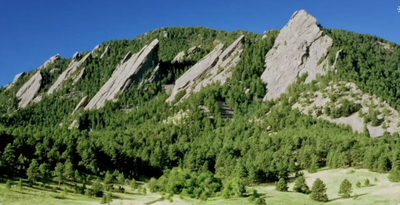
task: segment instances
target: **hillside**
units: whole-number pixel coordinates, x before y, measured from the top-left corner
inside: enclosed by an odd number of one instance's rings
[[[90,51],[77,52],[72,59],[66,59],[57,54],[38,69],[18,75],[10,85],[0,88],[0,180],[27,178],[34,187],[39,183],[60,183],[67,187],[76,184],[92,185],[101,179],[105,188],[115,183],[136,180],[146,181],[151,192],[174,194],[204,200],[213,197],[243,197],[247,186],[274,182],[300,175],[300,170],[316,171],[321,168],[362,168],[381,173],[388,173],[392,182],[400,182],[399,113],[399,91],[400,46],[375,36],[354,33],[342,30],[324,28],[313,16],[302,10],[294,13],[288,24],[280,30],[270,30],[262,35],[244,31],[228,32],[201,27],[184,27],[160,28],[132,39],[115,40],[102,43]],[[84,187],[82,193],[92,189]],[[104,188],[105,194],[112,189]]]

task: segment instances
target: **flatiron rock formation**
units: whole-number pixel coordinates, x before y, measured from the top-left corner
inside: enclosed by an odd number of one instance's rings
[[[186,94],[182,99],[189,97],[191,91],[197,92],[201,90],[201,88],[219,80],[222,84],[226,82],[226,79],[230,77],[230,69],[236,66],[240,59],[243,51],[242,47],[244,39],[244,36],[242,35],[232,44],[226,49],[223,49],[224,45],[222,44],[217,45],[214,50],[197,63],[180,77],[176,81],[170,97],[165,102],[173,102],[177,94],[182,90],[186,90]],[[202,76],[206,76],[202,79],[201,78]]]
[[[50,95],[62,88],[63,83],[71,77],[79,68],[90,56],[91,58],[92,53],[90,53],[86,54],[82,59],[80,53],[76,53],[73,58],[73,59],[66,70],[63,72],[61,74],[56,81],[50,88],[47,93],[49,95]],[[76,81],[76,77],[74,80]]]
[[[20,99],[19,106],[19,108],[24,108],[27,106],[32,102],[39,91],[41,87],[42,80],[42,76],[39,70],[38,72],[37,70],[36,74],[31,77],[19,90],[16,95],[16,97]]]
[[[14,78],[13,82],[6,86],[6,90],[7,90],[13,87],[15,83],[19,80],[19,78],[25,74],[25,72],[23,72],[18,74],[14,77]]]
[[[309,14],[305,10],[301,10],[294,13],[290,21],[280,32],[272,49],[266,54],[266,69],[260,78],[267,84],[267,93],[264,100],[268,100],[278,98],[282,93],[286,92],[288,88],[297,78],[303,74],[308,73],[306,84],[316,78],[317,74],[324,74],[325,72],[324,68],[325,63],[320,63],[325,59],[329,48],[333,45],[333,40],[328,36],[324,35],[322,31],[317,24],[317,19]]]
[[[127,89],[130,85],[135,84],[139,84],[141,79],[143,75],[153,67],[153,63],[154,61],[156,66],[158,63],[158,52],[159,42],[156,38],[150,45],[146,45],[142,50],[135,54],[128,53],[124,58],[121,63],[114,72],[111,78],[107,82],[93,98],[84,109],[97,109],[103,107],[108,100],[115,100],[117,95]]]

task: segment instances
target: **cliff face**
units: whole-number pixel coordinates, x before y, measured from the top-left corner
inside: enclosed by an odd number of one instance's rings
[[[42,80],[42,76],[40,72],[41,71],[37,71],[35,75],[28,80],[19,90],[16,95],[16,97],[20,99],[19,106],[19,108],[24,108],[30,104],[34,99],[39,91],[41,87]]]
[[[226,49],[223,50],[224,44],[220,44],[215,47],[214,50],[197,63],[180,77],[176,81],[170,97],[165,102],[173,102],[177,94],[182,90],[186,90],[186,95],[182,99],[189,97],[191,91],[197,92],[201,90],[201,88],[219,80],[223,85],[230,76],[229,72],[232,68],[236,66],[240,59],[243,51],[242,47],[244,39],[244,36],[240,36],[237,40]]]
[[[103,107],[108,100],[115,100],[116,96],[120,93],[127,89],[131,84],[139,84],[141,79],[143,75],[153,67],[153,62],[158,65],[158,52],[159,42],[157,38],[151,44],[146,46],[136,54],[132,54],[129,52],[124,58],[121,63],[114,72],[111,78],[107,82],[93,98],[84,109],[97,109]]]
[[[87,59],[91,57],[92,53],[90,53],[86,54],[82,59],[80,53],[76,53],[73,58],[72,62],[69,65],[67,69],[63,72],[61,74],[58,78],[56,82],[51,86],[47,93],[49,95],[50,95],[62,88],[63,83],[71,77]],[[80,80],[79,79],[79,78],[75,78],[74,81]]]
[[[325,58],[328,52],[328,49],[333,45],[333,40],[328,36],[324,35],[322,30],[318,27],[316,18],[307,13],[305,10],[301,10],[294,13],[290,21],[280,32],[272,49],[266,54],[266,69],[260,78],[267,84],[267,93],[264,100],[268,100],[278,98],[282,93],[286,92],[288,88],[297,78],[303,74],[308,73],[306,81],[308,83],[315,79],[318,74],[325,74],[324,65],[327,63],[321,63]]]
[[[32,102],[33,102],[41,87],[43,78],[40,72],[41,69],[50,65],[54,63],[62,57],[58,54],[54,55],[56,56],[53,56],[48,60],[41,66],[38,69],[38,70],[35,75],[32,76],[18,91],[16,95],[16,97],[20,99],[19,106],[19,108],[24,108],[30,104]],[[7,89],[12,87],[15,83],[24,73],[21,73],[16,76],[13,82],[9,85],[8,85]],[[37,101],[38,102],[36,99],[35,102]]]
[[[26,73],[24,72],[17,74],[14,78],[13,82],[6,86],[6,90],[7,90],[13,87],[14,85],[19,79],[21,77]]]

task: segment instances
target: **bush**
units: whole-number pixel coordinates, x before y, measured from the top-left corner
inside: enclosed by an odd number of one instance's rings
[[[283,178],[282,177],[276,185],[276,190],[278,191],[287,192],[288,190],[288,188],[286,180]]]

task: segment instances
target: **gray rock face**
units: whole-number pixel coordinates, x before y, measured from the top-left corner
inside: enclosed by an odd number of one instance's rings
[[[228,72],[232,69],[231,68],[235,67],[241,58],[241,55],[243,51],[242,47],[244,39],[243,35],[240,37],[225,50],[223,48],[224,45],[222,44],[217,45],[216,48],[186,72],[176,81],[170,97],[165,102],[173,102],[177,94],[182,90],[186,90],[186,94],[181,99],[185,99],[190,96],[191,91],[196,92],[201,91],[201,88],[215,82],[220,81],[223,85],[232,73]],[[201,78],[202,76],[206,76],[202,79]]]
[[[96,52],[97,51],[101,48],[101,45],[97,45],[92,51],[92,53]]]
[[[199,50],[201,49],[201,45],[197,46],[195,46],[188,49],[187,52],[183,51],[177,54],[172,61],[173,62],[182,62],[184,61],[186,57],[188,57],[194,54]]]
[[[316,78],[317,74],[324,74],[325,72],[323,66],[320,62],[325,59],[329,48],[333,45],[333,41],[329,36],[323,35],[323,31],[317,26],[317,20],[303,9],[294,13],[290,21],[280,32],[275,41],[274,47],[266,54],[266,69],[260,78],[267,84],[267,94],[263,100],[268,100],[278,98],[282,93],[286,92],[288,88],[297,78],[303,74],[308,73],[306,84]]]
[[[18,74],[14,77],[14,78],[13,82],[6,86],[6,90],[7,90],[13,87],[15,83],[19,80],[19,78],[25,74],[25,72],[23,72]]]
[[[151,44],[142,48],[142,50],[135,54],[128,53],[123,60],[121,64],[117,68],[114,72],[112,76],[107,82],[93,98],[84,109],[97,109],[103,107],[108,100],[115,100],[117,95],[127,89],[130,85],[135,84],[139,84],[144,74],[148,71],[153,67],[153,63],[155,60],[158,64],[158,50],[159,42],[156,38]]]
[[[101,58],[105,57],[104,56],[109,54],[111,49],[111,45],[107,45],[107,46],[104,51],[100,57]]]
[[[58,60],[61,59],[61,55],[59,54],[55,54],[57,55],[53,56],[40,67],[39,69],[41,69],[49,65],[54,63]]]
[[[70,78],[89,57],[91,57],[92,53],[89,53],[79,60],[78,60],[81,56],[81,54],[76,53],[73,58],[73,59],[66,70],[63,72],[61,74],[56,81],[50,88],[47,93],[48,94],[50,95],[62,88],[62,86],[63,82]],[[76,81],[77,77],[73,80]]]
[[[35,75],[28,80],[19,90],[16,95],[16,97],[20,99],[19,106],[19,108],[24,108],[27,106],[32,102],[39,91],[41,87],[42,80],[42,76],[40,72],[41,71],[37,71]]]
[[[72,114],[72,115],[77,111],[80,109],[85,107],[89,102],[89,97],[87,96],[85,96],[77,105]]]

